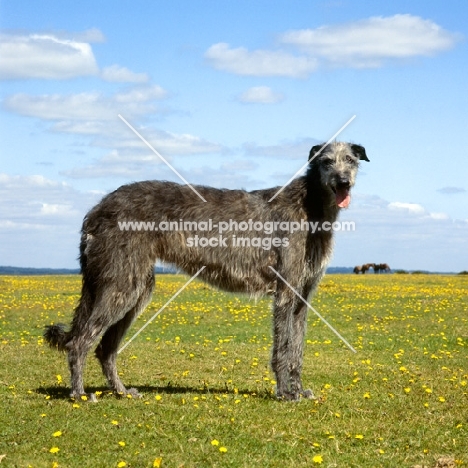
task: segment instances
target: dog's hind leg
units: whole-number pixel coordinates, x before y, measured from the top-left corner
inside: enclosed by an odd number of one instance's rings
[[[95,395],[84,393],[83,373],[86,356],[93,345],[104,332],[115,323],[123,318],[135,305],[138,301],[138,294],[135,290],[121,291],[115,284],[109,283],[101,285],[91,301],[91,295],[85,290],[82,295],[82,300],[76,311],[69,334],[71,338],[65,346],[68,352],[68,360],[71,376],[71,398],[77,398],[88,397],[95,402]]]
[[[71,376],[71,390],[70,397],[77,399],[90,399],[96,402],[96,398],[94,394],[86,394],[84,389],[83,378],[83,373],[85,361],[90,348],[97,339],[102,330],[103,327],[94,327],[82,332],[76,329],[72,330],[72,333],[80,333],[79,335],[75,335],[66,345],[68,352],[68,360]]]
[[[100,362],[104,374],[110,387],[116,394],[123,395],[130,395],[134,397],[142,397],[135,388],[127,389],[121,381],[118,375],[116,363],[118,347],[123,337],[133,322],[144,309],[151,299],[154,286],[154,275],[151,273],[148,277],[143,290],[135,306],[120,320],[107,329],[100,343],[96,349],[95,353]]]

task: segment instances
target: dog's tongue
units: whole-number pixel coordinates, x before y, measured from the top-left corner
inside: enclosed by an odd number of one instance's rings
[[[350,195],[349,190],[348,188],[338,188],[336,191],[335,198],[336,196],[336,205],[342,208],[346,208],[349,206],[351,199]]]

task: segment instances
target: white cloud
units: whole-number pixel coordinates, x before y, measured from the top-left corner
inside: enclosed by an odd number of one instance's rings
[[[388,208],[391,210],[401,210],[413,214],[421,215],[425,213],[425,209],[421,205],[412,203],[396,202],[392,202],[388,204]]]
[[[271,104],[280,102],[284,99],[284,95],[280,93],[275,93],[270,87],[264,86],[259,86],[250,88],[240,95],[238,99],[244,103],[250,103]]]
[[[71,205],[67,204],[53,203],[54,204],[46,203],[42,203],[42,206],[40,210],[40,214],[46,215],[63,216],[76,215],[77,211],[73,209]]]
[[[413,203],[397,202],[390,202],[387,207],[389,210],[399,212],[410,216],[416,218],[429,218],[433,220],[447,220],[451,218],[445,213],[439,212],[428,212],[422,205]]]
[[[226,43],[218,43],[211,46],[205,53],[205,58],[214,68],[225,71],[241,75],[252,76],[284,76],[298,78],[303,78],[307,76],[315,69],[317,64],[315,59],[304,56],[300,57],[291,54],[280,50],[276,51],[261,50],[249,51],[245,48],[241,47],[237,48],[232,48]]]
[[[429,215],[432,219],[437,220],[448,220],[449,218],[449,216],[445,213],[430,212]]]
[[[159,157],[153,152],[136,136],[127,129],[120,127],[120,137],[110,138],[102,137],[93,143],[96,146],[113,148],[108,154],[89,165],[82,167],[76,167],[61,173],[74,179],[89,178],[116,177],[130,179],[167,178],[166,167],[171,176],[172,174]],[[204,154],[220,153],[224,151],[222,146],[189,134],[178,134],[152,129],[143,129],[144,138],[167,160],[171,161],[171,156],[193,156]]]
[[[283,49],[250,51],[244,47],[232,48],[227,43],[218,43],[211,46],[205,53],[205,58],[214,68],[239,75],[262,76],[284,76],[303,79],[319,68],[328,67],[372,68],[384,66],[389,60],[400,60],[418,57],[432,56],[453,48],[462,38],[461,34],[453,33],[444,29],[433,21],[409,14],[400,14],[389,17],[374,17],[350,23],[331,26],[324,26],[314,29],[291,30],[279,35],[279,43]]]
[[[83,204],[86,205],[97,198],[95,194],[82,194],[66,183],[53,181],[40,175],[24,176],[12,176],[5,174],[0,174],[0,218],[12,226],[20,225],[24,227],[28,225],[44,226],[70,223],[70,219],[79,220],[83,212]]]
[[[113,82],[143,83],[149,81],[149,76],[145,73],[136,73],[124,67],[117,65],[111,65],[113,66],[106,67],[101,70],[101,78],[106,81]]]
[[[54,120],[67,122],[72,121],[86,121],[91,122],[96,121],[115,120],[119,113],[132,117],[144,115],[156,111],[154,101],[162,99],[166,96],[166,92],[160,87],[156,85],[135,88],[110,96],[106,96],[101,93],[93,92],[86,92],[68,95],[52,94],[35,96],[21,93],[10,96],[5,99],[3,105],[8,110],[23,115],[49,120]]]
[[[0,174],[0,256],[2,265],[41,267],[77,267],[76,259],[78,255],[79,233],[83,218],[87,211],[102,197],[102,193],[89,193],[76,190],[66,183],[48,179],[40,175],[24,176],[14,176],[6,174]]]
[[[56,132],[76,134],[91,138],[90,146],[111,150],[107,155],[89,164],[62,172],[66,176],[75,178],[118,177],[147,177],[146,172],[155,170],[149,168],[147,164],[159,164],[160,160],[118,117],[119,113],[132,123],[152,146],[165,157],[176,155],[196,155],[226,152],[222,146],[191,134],[177,134],[151,128],[143,128],[137,124],[142,118],[159,113],[158,102],[167,96],[167,92],[158,85],[139,86],[108,96],[101,93],[83,93],[68,95],[45,95],[35,96],[24,94],[16,94],[5,99],[3,104],[6,109],[19,114],[51,121],[51,129]]]
[[[98,67],[91,47],[89,43],[59,38],[53,35],[42,34],[14,35],[1,34],[0,39],[0,79],[15,79],[30,78],[53,79],[67,79],[79,76],[97,75]]]
[[[283,44],[293,45],[311,56],[339,66],[362,67],[373,67],[380,66],[388,59],[402,59],[420,56],[430,56],[451,49],[461,36],[447,31],[432,21],[408,14],[400,14],[389,17],[376,17],[337,26],[325,26],[315,29],[310,29],[290,31],[281,35],[280,40]]]
[[[127,68],[115,64],[104,68],[100,70],[95,58],[91,45],[92,42],[102,42],[106,39],[100,30],[94,28],[78,33],[60,31],[48,33],[32,34],[0,34],[0,79],[69,79],[84,76],[100,76],[103,80],[111,82],[144,83],[149,81],[149,76],[145,73],[135,73]]]

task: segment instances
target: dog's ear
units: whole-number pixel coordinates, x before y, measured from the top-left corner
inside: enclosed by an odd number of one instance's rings
[[[355,144],[350,144],[351,148],[355,154],[356,155],[358,156],[360,160],[369,161],[370,161],[367,156],[366,153],[365,149],[363,146]]]
[[[309,162],[315,157],[317,153],[323,149],[325,145],[325,143],[317,145],[316,145],[311,148],[309,155]]]

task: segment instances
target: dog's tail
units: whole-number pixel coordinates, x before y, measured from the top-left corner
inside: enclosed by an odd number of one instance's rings
[[[46,325],[43,335],[45,340],[51,348],[55,348],[60,351],[66,351],[66,345],[70,339],[70,333],[65,330],[66,326],[64,324]]]

